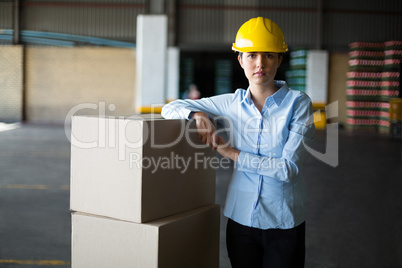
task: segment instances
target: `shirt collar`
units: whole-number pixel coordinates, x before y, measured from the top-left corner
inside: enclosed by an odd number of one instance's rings
[[[271,96],[274,100],[277,105],[279,107],[283,100],[286,96],[289,90],[289,89],[285,81],[281,81],[277,80],[279,81],[275,81],[275,86],[280,89],[277,91]]]
[[[289,89],[285,81],[277,80],[274,81],[276,87],[279,88],[273,95],[269,97],[273,99],[277,105],[277,106],[281,106],[280,105],[287,94],[289,90]],[[242,102],[244,102],[250,105],[252,103],[251,99],[251,95],[250,88],[249,86],[241,101]]]
[[[241,101],[242,102],[244,102],[250,105],[251,105],[252,101],[251,103],[251,95],[250,88],[249,86]]]

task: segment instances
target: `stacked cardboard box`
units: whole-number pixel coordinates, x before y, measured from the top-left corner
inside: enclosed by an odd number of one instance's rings
[[[327,120],[325,111],[325,107],[327,103],[327,98],[328,68],[327,70],[328,55],[326,51],[316,50],[308,50],[301,48],[290,51],[290,68],[286,73],[286,80],[290,88],[304,92],[309,95],[313,102],[314,118],[314,122],[316,129],[326,129]]]
[[[142,117],[123,118],[76,116],[72,118],[71,151],[71,196],[70,209],[77,212],[72,213],[72,267],[219,267],[219,206],[213,204],[215,197],[215,170],[207,163],[215,157],[215,153],[199,142],[194,123],[181,120],[147,119]]]
[[[379,130],[377,131],[388,133],[390,128],[389,105],[389,101],[399,95],[399,82],[400,72],[399,67],[402,57],[402,41],[390,41],[382,43],[354,42],[349,45],[350,49],[349,55],[350,59],[349,64],[350,70],[347,74],[346,92],[348,101],[347,104],[347,121],[348,127],[353,128]]]
[[[297,49],[291,52],[290,53],[290,68],[291,69],[286,72],[286,80],[290,88],[297,90],[299,90],[305,92],[306,90],[306,74],[307,56],[307,52],[309,52],[305,49]]]

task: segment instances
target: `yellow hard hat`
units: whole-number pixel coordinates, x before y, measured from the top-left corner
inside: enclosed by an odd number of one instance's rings
[[[284,36],[280,28],[276,23],[269,19],[261,17],[256,17],[258,18],[253,18],[243,24],[238,31],[236,36],[235,43],[234,42],[232,48],[234,51],[245,52],[272,52],[281,53],[288,51],[288,47],[285,43]]]

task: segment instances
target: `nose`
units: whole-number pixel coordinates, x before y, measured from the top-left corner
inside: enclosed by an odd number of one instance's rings
[[[257,59],[256,63],[258,68],[263,68],[265,67],[264,60],[264,56],[260,54],[257,55]]]

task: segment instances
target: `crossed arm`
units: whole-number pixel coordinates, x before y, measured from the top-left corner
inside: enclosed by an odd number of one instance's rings
[[[304,144],[311,144],[314,132],[314,124],[306,125],[307,120],[312,114],[311,100],[307,96],[299,95],[298,99],[294,101],[292,108],[292,117],[288,126],[289,130],[289,135],[283,148],[281,157],[265,156],[245,151],[240,151],[230,146],[221,136],[217,135],[216,130],[209,118],[222,115],[225,113],[232,98],[222,96],[214,97],[197,101],[187,100],[186,101],[180,100],[166,105],[162,111],[162,115],[166,118],[176,119],[185,118],[195,120],[198,134],[202,142],[210,146],[223,156],[236,162],[238,170],[267,176],[275,178],[281,181],[290,181],[295,175],[299,173],[306,151]]]

